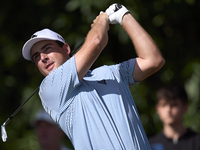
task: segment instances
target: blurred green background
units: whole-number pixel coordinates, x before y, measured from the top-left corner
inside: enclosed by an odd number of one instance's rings
[[[3,124],[6,120],[31,94],[39,85],[43,78],[33,63],[23,59],[21,52],[22,46],[30,37],[35,32],[44,28],[49,28],[61,34],[72,49],[81,42],[86,35],[94,18],[98,15],[100,11],[104,11],[111,4],[116,2],[125,5],[136,19],[153,38],[160,49],[166,61],[166,63],[162,69],[150,77],[133,87],[131,91],[139,112],[147,136],[151,136],[161,131],[162,125],[155,111],[155,92],[162,86],[169,83],[177,83],[183,85],[188,92],[190,105],[187,113],[185,116],[185,125],[200,133],[200,51],[200,40],[199,36],[200,16],[200,1],[196,0],[103,0],[36,0],[32,1],[22,0],[7,0],[5,1],[0,1],[0,92],[1,101],[0,110],[0,123]],[[7,142],[0,142],[0,150],[35,150],[39,149],[36,136],[34,131],[30,124],[30,122],[36,112],[41,106],[38,94],[35,94],[17,115],[11,121],[6,127],[8,138]],[[120,25],[111,25],[109,32],[109,42],[105,49],[92,67],[94,68],[104,64],[112,64],[121,62],[132,57],[136,57],[131,41]],[[66,139],[64,143],[69,145]]]

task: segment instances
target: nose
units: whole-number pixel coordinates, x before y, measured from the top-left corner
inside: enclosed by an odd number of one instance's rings
[[[166,105],[166,109],[169,113],[171,110],[171,105],[167,104],[169,105]]]
[[[48,59],[48,55],[44,53],[41,53],[40,55],[42,62],[46,63]]]

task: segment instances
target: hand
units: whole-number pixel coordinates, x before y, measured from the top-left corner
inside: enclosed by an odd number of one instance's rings
[[[100,11],[99,15],[94,19],[92,24],[91,25],[92,28],[95,24],[101,23],[100,24],[104,23],[102,24],[106,23],[105,24],[108,32],[109,28],[109,20],[108,16],[105,12],[101,11]],[[105,19],[106,22],[104,22]]]
[[[120,4],[115,3],[115,4],[110,5],[109,8],[106,9],[106,13],[109,17],[109,20],[110,24],[114,24],[118,23],[122,25],[122,20],[124,15],[128,12],[129,12],[131,11],[127,10],[127,8]]]

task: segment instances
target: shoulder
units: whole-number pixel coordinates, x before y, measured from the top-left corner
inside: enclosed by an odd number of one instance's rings
[[[184,137],[197,139],[198,140],[200,141],[200,133],[198,133],[188,128],[186,133],[185,133]]]
[[[193,148],[190,149],[196,149],[200,150],[200,141],[199,143],[200,139],[200,134],[190,129],[187,129],[187,131],[180,139],[184,145],[191,145]]]

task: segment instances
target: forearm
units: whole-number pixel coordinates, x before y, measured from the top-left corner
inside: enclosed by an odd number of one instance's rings
[[[87,34],[85,42],[82,47],[79,51],[75,56],[75,58],[79,80],[81,80],[98,57],[103,49],[106,45],[108,41],[108,32],[107,34],[108,28],[108,18],[106,14],[101,14],[101,16],[98,16],[93,22],[91,30]]]
[[[123,27],[130,37],[134,45],[138,57],[133,75],[134,79],[137,81],[141,81],[152,74],[159,70],[164,64],[164,59],[157,46],[151,37],[141,26],[132,16],[129,12],[128,14],[124,15],[122,22],[122,25]]]

